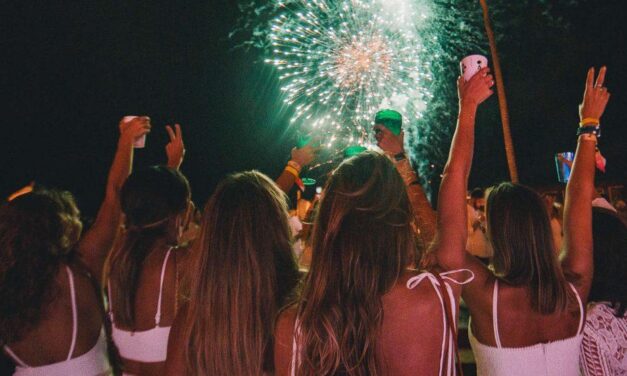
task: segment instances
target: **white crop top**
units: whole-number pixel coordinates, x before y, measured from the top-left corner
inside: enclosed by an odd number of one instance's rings
[[[538,376],[579,376],[579,349],[583,336],[582,331],[584,319],[584,308],[580,297],[573,285],[568,283],[578,300],[580,311],[580,319],[577,334],[572,337],[546,343],[539,343],[531,346],[510,348],[502,347],[499,334],[497,309],[498,305],[498,280],[496,280],[493,291],[492,316],[496,347],[485,345],[479,342],[472,333],[470,324],[468,330],[470,343],[474,354],[477,366],[477,376],[498,376],[502,375],[521,376],[531,375]]]
[[[100,335],[95,345],[86,353],[77,357],[72,358],[75,348],[77,336],[78,324],[77,309],[73,273],[67,265],[66,269],[69,281],[71,296],[73,325],[71,345],[66,360],[48,365],[34,367],[30,367],[15,354],[8,346],[4,346],[4,351],[16,362],[16,368],[14,376],[58,376],[81,375],[106,375],[111,373],[111,370],[107,355],[106,335],[104,328],[101,328]]]
[[[113,340],[119,351],[120,356],[129,360],[145,363],[164,362],[167,356],[167,347],[169,335],[171,327],[160,327],[162,296],[165,273],[168,259],[173,248],[170,248],[167,252],[162,265],[160,280],[160,285],[157,309],[155,317],[155,328],[143,331],[127,331],[117,328],[115,324],[111,296],[111,286],[109,281],[108,286],[108,292],[110,305],[109,310],[110,317],[112,324],[112,334]]]

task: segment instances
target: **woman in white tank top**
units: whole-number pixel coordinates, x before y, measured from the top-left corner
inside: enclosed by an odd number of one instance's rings
[[[112,337],[122,361],[125,374],[140,375],[162,374],[167,354],[167,346],[171,324],[176,314],[178,285],[180,280],[182,250],[176,249],[194,208],[190,200],[190,189],[187,180],[177,169],[164,166],[155,166],[135,171],[125,182],[121,192],[121,206],[125,216],[125,230],[120,247],[113,252],[108,279],[109,312],[112,325]],[[176,132],[180,137],[180,127]]]
[[[455,249],[439,248],[438,259],[443,267],[453,269],[463,267],[472,269],[476,280],[464,286],[462,295],[470,310],[471,318],[469,333],[479,375],[555,375],[574,376],[579,374],[578,360],[585,312],[583,308],[590,288],[592,268],[591,200],[594,191],[595,149],[597,138],[593,126],[584,130],[579,138],[573,169],[566,191],[564,227],[565,235],[563,250],[566,254],[561,264],[555,255],[549,219],[540,196],[533,190],[518,184],[502,183],[491,190],[486,200],[488,235],[494,251],[491,270],[465,252]],[[609,96],[603,85],[605,73],[604,67],[594,84],[594,69],[589,71],[583,103],[579,108],[583,125],[596,125],[602,115]],[[458,157],[467,161],[472,161],[473,140],[471,136],[463,144]],[[461,185],[466,182],[459,174],[468,175],[469,163],[468,168],[462,171],[446,168],[445,179],[459,179]]]
[[[24,190],[0,207],[0,301],[3,307],[0,317],[0,342],[4,351],[14,362],[16,375],[66,376],[71,375],[109,375],[112,371],[107,351],[104,310],[101,298],[99,280],[107,253],[112,245],[119,223],[119,190],[130,171],[134,140],[150,130],[149,118],[141,117],[132,122],[120,124],[121,135],[107,183],[105,199],[91,228],[80,238],[82,226],[74,199],[69,192],[51,191],[42,189]]]

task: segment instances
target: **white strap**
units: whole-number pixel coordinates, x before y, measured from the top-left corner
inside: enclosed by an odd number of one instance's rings
[[[582,333],[584,322],[585,311],[584,308],[582,301],[576,289],[572,283],[569,283],[569,285],[576,297],[579,305],[580,313],[580,318],[577,332],[578,334]]]
[[[112,293],[110,281],[110,278],[108,278],[107,281],[107,289],[108,305],[109,317],[111,321],[111,324],[114,324],[114,317],[112,300],[111,295]]]
[[[159,326],[161,317],[162,294],[164,280],[167,263],[169,257],[172,250],[172,246],[167,252],[163,262],[160,279],[160,286],[158,302],[157,311],[155,317],[155,322],[156,326]]]
[[[77,315],[77,311],[74,280],[72,272],[70,268],[66,265],[66,269],[68,276],[69,281],[71,296],[72,308],[73,326],[72,337],[70,349],[68,354],[67,361],[71,359],[76,345],[78,324],[77,323],[78,318]]]
[[[442,279],[458,285],[464,285],[470,282],[474,279],[474,274],[471,270],[467,269],[455,269],[457,270],[446,271],[448,272],[439,273]],[[423,272],[418,275],[413,277],[408,280],[406,284],[407,288],[412,289],[415,287],[427,277],[433,283],[437,286],[439,286],[439,282],[437,280],[434,275],[428,272]],[[468,273],[469,276],[465,279],[460,281],[448,276],[456,273]]]
[[[500,337],[498,329],[498,279],[496,279],[494,285],[493,289],[492,310],[492,314],[493,328],[495,340],[497,348],[501,348]]]
[[[72,334],[72,338],[70,347],[66,361],[69,361],[72,357],[76,345],[77,335],[77,319],[78,321],[77,313],[77,309],[75,291],[75,287],[74,283],[73,274],[70,268],[67,265],[65,266],[68,277],[70,289],[72,310],[73,326]],[[29,366],[18,357],[8,346],[4,346],[4,351],[21,367],[29,368]]]
[[[297,338],[300,334],[300,330],[299,321],[297,317],[295,322],[293,338],[292,351],[292,358],[290,364],[290,376],[296,376],[296,369],[299,364],[300,356],[298,347],[297,342]]]
[[[20,359],[9,347],[5,345],[4,347],[4,351],[16,362],[18,366],[26,368],[29,368],[29,366]]]
[[[444,299],[438,287],[440,285],[437,279],[432,273],[425,272],[409,279],[406,284],[407,288],[412,289],[425,279],[429,280],[439,299],[442,311],[442,319],[443,329],[441,349],[441,353],[438,376],[443,374],[445,355],[447,359],[447,375],[454,375],[455,371],[454,364],[454,346],[455,346],[453,334],[447,330],[446,321],[446,313]],[[440,276],[443,280],[460,285],[466,284],[474,279],[474,274],[471,270],[465,269],[459,269],[441,273]],[[445,283],[445,285],[452,310],[453,320],[456,316],[455,306],[456,307],[454,295],[451,286]],[[464,281],[459,281],[448,276],[462,272],[466,272],[470,274]],[[449,344],[448,349],[445,349],[447,335],[449,339]],[[456,323],[451,323],[456,332]]]

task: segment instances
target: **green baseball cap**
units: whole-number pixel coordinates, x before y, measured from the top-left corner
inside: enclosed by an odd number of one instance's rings
[[[397,111],[389,109],[384,109],[376,113],[375,118],[375,125],[379,124],[383,125],[393,133],[393,134],[398,135],[400,134],[402,126],[402,115]]]
[[[345,158],[349,158],[359,154],[367,150],[367,148],[359,145],[348,146],[344,151],[344,156]]]

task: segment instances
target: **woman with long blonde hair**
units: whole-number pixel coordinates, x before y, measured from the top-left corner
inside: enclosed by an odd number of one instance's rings
[[[200,236],[193,248],[190,263],[191,288],[189,300],[182,308],[175,321],[168,349],[166,375],[263,375],[272,373],[272,336],[276,314],[291,295],[299,280],[298,268],[292,254],[286,196],[269,178],[258,172],[253,171],[235,174],[222,181],[204,209]]]
[[[277,375],[431,375],[454,374],[455,320],[461,290],[453,276],[416,271],[410,267],[419,261],[413,258],[416,249],[413,212],[404,182],[388,156],[370,151],[344,161],[334,172],[327,182],[314,226],[312,265],[299,303],[282,312],[278,319],[276,332],[275,361]],[[444,203],[440,199],[439,212],[450,220],[438,222],[437,238],[449,240],[435,243],[434,247],[445,246],[463,248],[466,242],[465,201]],[[465,97],[479,103],[490,95],[491,77],[487,75],[473,79],[471,88],[464,92]],[[475,118],[467,118],[462,110],[459,123],[468,128]]]

